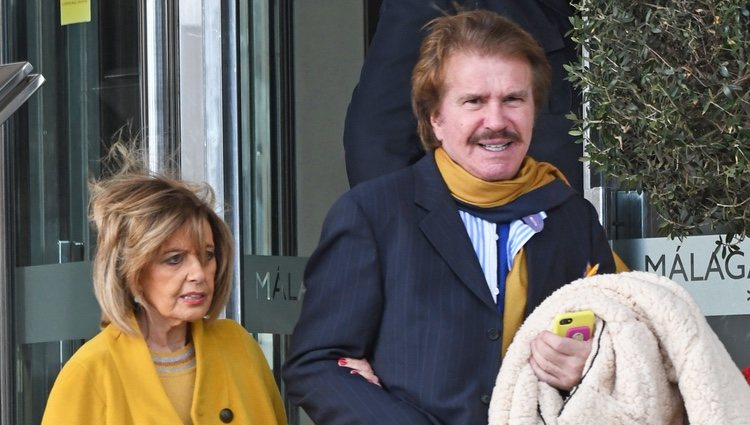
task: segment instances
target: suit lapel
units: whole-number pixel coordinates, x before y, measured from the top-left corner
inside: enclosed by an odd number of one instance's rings
[[[115,326],[110,324],[105,330],[108,334],[111,355],[117,369],[133,419],[135,423],[158,423],[153,421],[164,423],[179,423],[180,419],[164,390],[153,363],[150,352],[142,336],[131,336],[122,332]],[[136,327],[138,326],[133,317],[132,322]]]
[[[131,409],[135,423],[180,423],[180,419],[165,392],[152,361],[150,352],[143,338],[125,335],[112,325],[107,328],[109,332],[112,356],[117,366],[129,403],[137,402],[137,409]],[[203,321],[199,320],[190,324],[193,341],[196,353],[196,378],[191,412],[194,418],[207,416],[218,415],[217,406],[230,406],[228,378],[226,369],[219,351],[222,347],[214,341],[207,341]]]
[[[229,407],[229,384],[230,380],[222,357],[220,353],[221,345],[218,341],[210,340],[205,331],[203,319],[191,323],[191,330],[196,353],[196,380],[193,405],[193,413],[196,418],[197,412],[216,413],[221,409],[215,406]]]
[[[551,281],[548,277],[549,271],[553,266],[549,260],[553,258],[549,251],[548,246],[536,243],[539,238],[533,238],[526,244],[527,264],[527,303],[525,315],[528,316],[534,308],[540,304],[552,290],[547,283],[556,282],[556,280]]]
[[[415,203],[423,209],[424,213],[419,222],[419,227],[438,253],[458,277],[464,285],[488,306],[495,308],[495,304],[465,228],[458,214],[455,202],[450,195],[436,166],[433,155],[430,153],[413,166],[415,182]]]

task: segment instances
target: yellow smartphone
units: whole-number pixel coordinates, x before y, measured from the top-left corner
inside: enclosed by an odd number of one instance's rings
[[[587,341],[592,337],[594,328],[595,316],[591,310],[582,310],[584,311],[568,312],[559,314],[555,317],[553,325],[553,332],[557,335],[571,338],[582,341]]]

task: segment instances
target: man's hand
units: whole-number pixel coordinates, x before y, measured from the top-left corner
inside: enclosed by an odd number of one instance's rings
[[[356,359],[343,357],[338,360],[338,365],[342,367],[346,367],[351,369],[350,374],[357,374],[361,376],[369,382],[376,385],[380,386],[379,379],[366,359]]]
[[[558,389],[568,391],[580,383],[585,363],[592,349],[592,341],[580,341],[570,338],[558,336],[548,331],[543,331],[531,342],[531,353],[530,364],[538,379]]]

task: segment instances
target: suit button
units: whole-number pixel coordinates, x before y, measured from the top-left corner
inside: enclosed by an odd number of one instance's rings
[[[487,394],[483,394],[480,398],[481,402],[486,405],[489,405],[491,400],[491,396]]]
[[[491,328],[487,330],[486,334],[489,339],[494,341],[498,339],[500,335],[499,331],[495,328]]]
[[[220,411],[219,416],[220,420],[224,423],[228,423],[232,422],[233,418],[233,414],[232,410],[228,408],[225,408]]]

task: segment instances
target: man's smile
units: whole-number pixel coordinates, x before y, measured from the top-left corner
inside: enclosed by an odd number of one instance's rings
[[[479,145],[483,148],[489,151],[494,152],[499,152],[504,150],[512,143],[510,142],[506,142],[508,143],[494,144],[484,144],[480,143]]]

